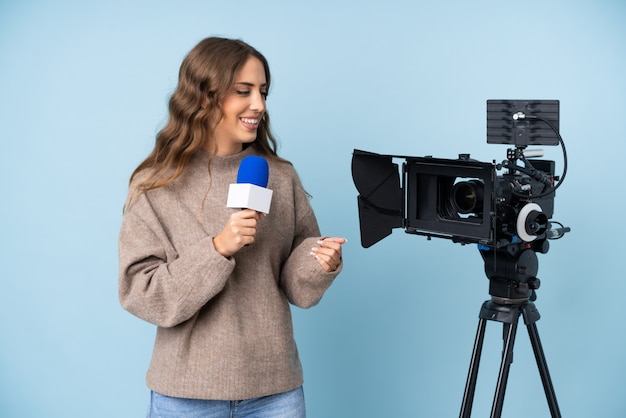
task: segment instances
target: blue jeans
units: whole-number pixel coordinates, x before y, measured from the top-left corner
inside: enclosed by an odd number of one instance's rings
[[[291,391],[279,394],[245,400],[234,401],[202,400],[170,397],[151,391],[150,405],[147,418],[281,418],[306,418],[303,389],[300,387]]]

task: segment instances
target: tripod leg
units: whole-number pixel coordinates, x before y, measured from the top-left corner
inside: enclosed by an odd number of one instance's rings
[[[479,322],[471,359],[464,394],[463,401],[460,414],[460,418],[470,418],[475,391],[478,372],[486,325],[486,319],[480,318]]]
[[[516,317],[515,322],[509,324],[505,323],[503,324],[505,335],[505,339],[501,365],[497,383],[490,418],[499,418],[501,415],[508,378],[513,356],[513,350],[517,328],[517,322],[519,317]]]
[[[548,369],[547,363],[539,337],[538,331],[535,322],[527,323],[529,335],[536,360],[546,396],[552,418],[560,418],[561,415],[557,401],[555,392]]]

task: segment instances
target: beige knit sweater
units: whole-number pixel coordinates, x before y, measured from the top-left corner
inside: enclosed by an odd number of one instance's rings
[[[156,339],[147,376],[148,388],[165,395],[189,398],[231,400],[245,399],[283,392],[297,387],[303,383],[302,370],[293,334],[289,303],[305,308],[316,305],[341,269],[327,274],[309,253],[321,234],[306,194],[293,167],[289,163],[270,161],[269,188],[274,191],[270,214],[260,221],[255,242],[228,259],[222,256],[214,249],[212,240],[223,228],[232,210],[225,206],[229,184],[235,183],[240,161],[253,152],[248,148],[239,154],[227,157],[211,156],[203,152],[195,155],[185,173],[171,184],[135,197],[125,211],[119,239],[119,295],[122,306],[136,316],[157,325]]]

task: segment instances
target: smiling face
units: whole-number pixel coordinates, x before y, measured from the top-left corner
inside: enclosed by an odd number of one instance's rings
[[[256,139],[258,127],[266,108],[267,84],[264,67],[260,60],[255,57],[249,57],[236,75],[231,89],[221,102],[222,118],[216,126],[213,137],[214,143],[208,143],[205,147],[210,152],[214,152],[218,155],[231,155],[241,152],[244,144],[252,142]]]

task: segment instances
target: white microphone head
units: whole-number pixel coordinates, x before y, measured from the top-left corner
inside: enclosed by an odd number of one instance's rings
[[[269,189],[248,183],[242,183],[238,184],[231,184],[229,187],[229,192],[226,206],[230,208],[247,209],[252,209],[258,212],[269,214],[269,213],[273,191]]]

